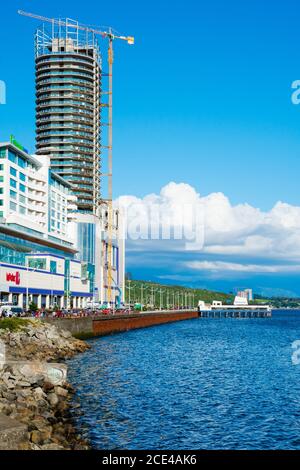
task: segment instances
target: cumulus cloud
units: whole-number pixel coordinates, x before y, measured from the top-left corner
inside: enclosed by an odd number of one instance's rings
[[[171,255],[176,252],[177,264],[194,271],[267,273],[290,272],[300,271],[300,234],[300,207],[278,201],[270,211],[263,211],[246,203],[233,205],[223,193],[212,193],[203,197],[189,184],[171,182],[162,188],[159,194],[150,194],[142,198],[129,195],[120,197],[116,202],[127,216],[127,227],[135,229],[136,237],[128,237],[127,248],[129,253],[137,252],[152,253],[154,262],[160,251]],[[194,261],[188,253],[188,243],[198,230],[198,238],[194,244]]]

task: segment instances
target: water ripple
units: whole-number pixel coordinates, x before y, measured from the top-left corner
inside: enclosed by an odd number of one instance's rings
[[[102,449],[300,449],[300,366],[294,366],[291,361],[291,343],[296,339],[300,339],[300,312],[275,312],[272,319],[217,319],[197,319],[129,332],[90,341],[93,349],[69,361],[69,379],[74,384],[84,413],[76,417],[79,428],[88,429],[94,448]]]

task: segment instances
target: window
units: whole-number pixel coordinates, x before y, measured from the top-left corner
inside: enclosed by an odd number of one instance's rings
[[[35,269],[46,269],[46,258],[29,258],[28,261],[28,266]]]
[[[14,188],[18,187],[17,186],[17,183],[14,179],[10,178],[10,186]]]
[[[26,208],[23,206],[19,206],[19,213],[25,215],[26,213]]]
[[[15,211],[17,210],[17,206],[14,202],[10,201],[10,210]]]
[[[19,156],[18,159],[18,164],[21,168],[25,168],[26,167],[26,163],[25,159]]]
[[[16,154],[10,151],[8,153],[8,158],[11,162],[16,163],[17,163],[17,158]]]
[[[26,204],[26,199],[24,195],[19,195],[19,202],[24,203],[22,204]]]
[[[11,167],[10,168],[10,175],[16,177],[17,177],[17,172],[15,168]]]
[[[10,196],[11,198],[16,200],[17,196],[17,194],[14,190],[10,190]]]
[[[52,260],[50,260],[50,272],[52,273],[56,273],[57,271],[57,262]]]
[[[21,172],[19,172],[19,177],[21,181],[25,182],[26,180],[26,175]]]
[[[5,158],[6,156],[6,149],[0,149],[0,158]]]
[[[4,165],[2,164],[0,164],[0,171],[3,171],[4,167]]]
[[[3,201],[4,200],[0,199],[0,206],[3,206]]]
[[[0,211],[0,218],[4,217],[3,216],[3,211]]]
[[[4,182],[4,177],[2,174],[0,177],[0,182]]]
[[[20,191],[25,192],[26,191],[26,187],[21,183],[19,183],[19,187]]]
[[[0,187],[0,194],[3,194],[3,187]]]

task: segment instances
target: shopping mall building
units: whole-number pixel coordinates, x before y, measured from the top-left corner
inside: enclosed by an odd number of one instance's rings
[[[77,198],[72,189],[72,184],[51,170],[48,156],[32,156],[12,138],[10,142],[0,143],[0,301],[9,301],[25,307],[34,302],[39,307],[83,307],[88,301],[105,302],[107,298],[107,259],[108,253],[107,244],[107,213],[104,209],[98,216],[81,213],[77,210]],[[124,266],[124,242],[119,214],[114,211],[114,238],[111,252],[112,280],[112,304],[118,304],[123,300]]]

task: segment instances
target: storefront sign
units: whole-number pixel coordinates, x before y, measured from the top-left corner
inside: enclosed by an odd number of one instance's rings
[[[18,271],[15,273],[6,273],[6,281],[8,282],[12,282],[19,286],[20,282],[20,274]]]

